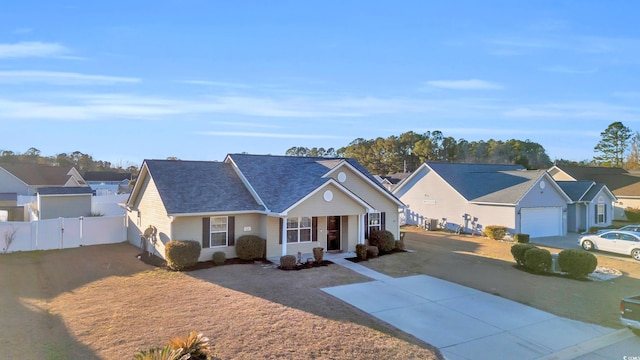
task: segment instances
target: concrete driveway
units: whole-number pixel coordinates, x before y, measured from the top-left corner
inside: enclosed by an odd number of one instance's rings
[[[426,275],[421,275],[399,278],[393,278],[339,257],[332,257],[331,261],[374,279],[370,282],[326,288],[322,290],[438,348],[447,359],[476,359],[481,358],[520,359],[603,359],[618,353],[627,356],[640,356],[640,340],[627,329],[617,330],[564,318],[507,299]]]

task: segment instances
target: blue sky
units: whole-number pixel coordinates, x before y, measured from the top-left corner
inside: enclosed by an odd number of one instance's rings
[[[469,140],[528,139],[542,144],[551,158],[577,160],[592,159],[600,134],[611,122],[621,121],[634,131],[640,131],[640,31],[637,20],[640,4],[635,1],[337,1],[57,1],[7,1],[0,10],[0,149],[21,152],[36,146],[44,156],[79,150],[116,165],[140,164],[144,158],[162,159],[170,156],[199,160],[222,160],[227,153],[283,154],[291,146],[338,148],[357,138],[389,137],[411,130],[420,133],[439,129],[447,136]]]

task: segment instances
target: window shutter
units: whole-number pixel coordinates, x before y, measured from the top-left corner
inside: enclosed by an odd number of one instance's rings
[[[604,221],[606,224],[607,220],[607,207],[605,203],[603,207],[604,207],[603,211],[604,209]]]
[[[598,206],[596,203],[594,206],[595,220],[594,224],[597,224],[598,222]]]
[[[234,246],[235,244],[235,217],[233,216],[229,216],[228,219],[228,246]]]
[[[381,225],[380,230],[382,231],[386,230],[386,214],[385,212],[381,212],[380,215],[380,221]]]
[[[317,230],[317,217],[312,217],[312,241],[318,241]]]
[[[210,246],[210,219],[209,217],[206,217],[202,218],[202,247],[205,248],[209,248]]]
[[[368,239],[369,235],[369,225],[368,212],[364,217],[364,238],[367,239]]]
[[[279,244],[282,244],[283,227],[283,223],[284,219],[278,218],[279,224],[279,234],[278,241],[279,239]]]

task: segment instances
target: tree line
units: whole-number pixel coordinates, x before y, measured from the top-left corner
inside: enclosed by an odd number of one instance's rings
[[[521,140],[513,139],[505,141],[491,139],[486,141],[470,141],[444,136],[443,132],[435,130],[421,134],[410,131],[397,136],[393,135],[386,138],[367,139],[357,138],[346,146],[338,149],[295,147],[288,149],[284,155],[296,156],[343,157],[354,158],[373,174],[385,175],[402,172],[410,172],[414,170],[426,161],[458,162],[463,163],[519,164],[528,169],[548,168],[553,164],[543,148],[540,144],[527,140]]]
[[[126,172],[136,174],[138,173],[138,167],[134,165],[130,165],[124,168],[123,165],[115,166],[110,162],[106,161],[96,160],[90,155],[77,151],[70,153],[60,153],[53,156],[43,156],[37,148],[32,147],[23,153],[17,153],[7,150],[0,150],[0,162],[9,163],[20,163],[39,164],[64,167],[75,167],[79,172],[83,173],[87,171],[107,171]]]

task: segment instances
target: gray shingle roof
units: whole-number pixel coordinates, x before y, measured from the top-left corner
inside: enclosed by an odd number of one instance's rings
[[[543,171],[534,170],[528,171],[519,165],[485,164],[473,164],[428,162],[428,166],[440,176],[468,201],[493,203],[516,204],[526,193],[540,177],[544,175]]]
[[[572,201],[584,201],[583,198],[588,191],[593,187],[594,183],[593,181],[555,181],[565,193],[569,196]]]
[[[343,161],[340,159],[334,159],[307,157],[277,156],[237,154],[231,154],[230,158],[238,167],[269,210],[276,212],[282,212],[303,198],[322,185],[331,179],[321,177]]]
[[[63,195],[84,194],[93,194],[93,190],[89,187],[42,187],[37,189],[40,195]]]
[[[145,160],[146,164],[158,190],[168,214],[208,213],[244,211],[265,211],[264,207],[258,204],[236,173],[231,164],[205,161],[155,160]]]
[[[606,185],[602,183],[596,183],[585,195],[582,200],[585,201],[593,201],[598,194]]]

